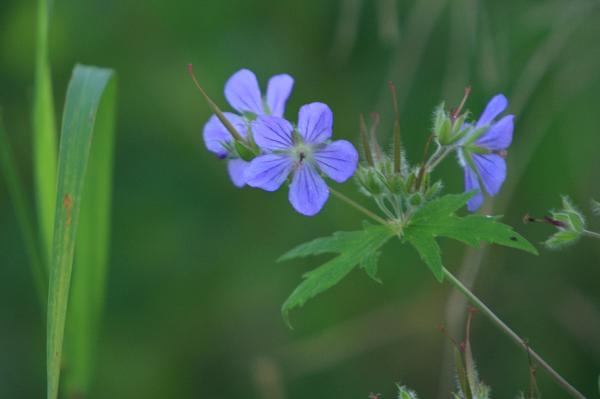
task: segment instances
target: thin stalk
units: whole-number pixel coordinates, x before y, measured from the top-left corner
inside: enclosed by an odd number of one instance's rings
[[[424,149],[423,158],[416,181],[415,182],[415,187],[418,191],[420,188],[420,186],[425,173],[426,168],[429,161],[427,158],[427,154],[428,154],[431,143],[433,140],[434,135],[432,134],[431,133],[427,141]],[[439,147],[436,151],[436,154],[440,149]]]
[[[385,203],[385,199],[382,197],[375,197],[374,199],[376,203],[378,206],[382,211],[390,220],[395,219],[394,215],[389,209]]]
[[[528,343],[520,337],[511,329],[490,309],[474,294],[465,286],[449,271],[443,267],[443,273],[447,281],[462,294],[497,327],[511,339],[517,346],[523,350],[540,365],[559,386],[572,397],[578,399],[586,399],[586,397],[570,384],[543,359],[542,357],[532,350]],[[361,212],[382,224],[387,224],[388,222],[355,202],[349,198],[330,187],[330,191],[339,198]]]
[[[233,137],[236,140],[242,143],[246,143],[244,139],[231,123],[224,115],[220,109],[208,95],[199,83],[193,71],[192,64],[188,64],[188,72],[194,84],[211,109]]]
[[[432,171],[436,167],[454,150],[454,147],[445,147],[440,151],[436,152],[429,161],[427,167],[426,165],[427,171],[428,173]]]
[[[374,164],[371,149],[369,143],[368,133],[366,123],[363,114],[360,114],[360,135],[363,148],[365,157],[368,165],[373,166]]]
[[[600,233],[595,232],[593,231],[587,230],[583,230],[583,234],[586,236],[597,239],[600,239]]]
[[[394,167],[394,173],[400,173],[401,163],[401,141],[400,120],[400,116],[397,98],[396,86],[390,81],[388,84],[392,97],[393,106],[395,115],[395,119],[393,127],[393,145]]]
[[[344,202],[361,212],[375,221],[382,224],[389,224],[386,220],[362,206],[343,194],[334,189],[330,187],[329,189],[331,193]]]
[[[419,190],[424,177],[428,173],[430,173],[456,148],[453,146],[449,146],[443,147],[439,146],[432,156],[426,161],[424,160],[419,172],[417,179],[415,183],[415,189]],[[430,143],[433,136],[430,136],[430,139],[427,144],[425,154],[426,154]]]
[[[458,290],[480,311],[497,327],[503,332],[519,347],[527,353],[548,373],[551,378],[571,396],[578,399],[585,399],[584,395],[571,385],[557,372],[539,355],[519,336],[511,329],[497,316],[476,296],[465,286],[450,272],[444,267],[443,272],[448,282]]]
[[[375,112],[371,113],[372,124],[370,130],[371,145],[374,151],[374,154],[377,162],[381,162],[383,159],[383,155],[380,147],[377,140],[376,132],[380,122],[380,117],[378,113]]]

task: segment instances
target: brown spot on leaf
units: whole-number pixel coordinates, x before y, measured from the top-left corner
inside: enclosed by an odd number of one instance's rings
[[[70,227],[72,219],[71,214],[73,204],[73,200],[71,196],[68,194],[66,194],[63,199],[63,205],[66,211],[66,225]]]

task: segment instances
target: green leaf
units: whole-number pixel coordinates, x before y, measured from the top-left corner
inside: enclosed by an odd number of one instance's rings
[[[282,256],[279,260],[283,260],[327,253],[338,253],[339,255],[315,269],[304,275],[304,280],[292,293],[282,306],[282,315],[289,326],[289,312],[294,308],[303,306],[305,302],[335,285],[349,273],[356,265],[366,263],[367,265],[374,260],[369,258],[377,257],[378,249],[390,239],[395,234],[389,226],[367,226],[364,230],[351,232],[337,232],[333,236],[314,240],[299,246]]]
[[[480,215],[470,215],[465,217],[459,217],[453,216],[449,217],[444,226],[440,226],[438,235],[454,239],[465,243],[472,246],[477,246],[484,242],[497,244],[525,251],[537,255],[538,253],[535,247],[519,234],[514,231],[512,227],[499,222],[498,218]]]
[[[369,277],[376,282],[381,284],[382,280],[377,276],[378,268],[378,263],[381,252],[377,251],[371,253],[363,258],[360,264],[360,268],[364,270]]]
[[[67,317],[65,355],[69,368],[65,374],[65,387],[66,397],[89,397],[94,361],[102,311],[107,270],[109,247],[113,160],[114,128],[116,101],[116,81],[114,77],[103,93],[94,129],[94,136],[89,158],[80,214],[80,223],[78,228],[69,308]]]
[[[438,219],[447,217],[451,215],[456,211],[463,207],[476,192],[471,191],[460,194],[447,194],[428,203],[414,213],[410,220],[411,225],[427,225],[434,224]]]
[[[439,282],[443,282],[443,266],[441,256],[441,251],[439,246],[435,240],[434,237],[426,233],[422,233],[412,229],[405,233],[405,238],[417,251],[421,258],[433,273],[435,277]]]
[[[107,97],[99,110],[101,100],[113,75],[111,70],[77,65],[74,70],[67,92],[62,127],[59,157],[54,233],[52,256],[50,265],[47,332],[47,399],[56,399],[58,395],[65,326],[69,296],[71,275],[82,203],[92,144],[95,122],[104,120],[103,112],[111,112],[112,101]],[[91,217],[84,214],[83,221],[89,223]],[[88,168],[91,174],[98,167],[93,165]],[[85,188],[86,195],[97,190]],[[102,217],[108,216],[100,210]],[[113,123],[105,122],[107,127]],[[106,244],[99,242],[101,248]],[[106,131],[97,133],[106,134]],[[103,225],[102,230],[108,227]]]
[[[464,217],[455,216],[454,212],[466,204],[474,192],[468,192],[461,194],[449,194],[429,202],[415,212],[403,230],[403,238],[415,247],[421,258],[431,270],[438,281],[443,281],[443,267],[439,245],[434,240],[438,237],[448,237],[462,242],[472,246],[477,246],[484,242],[497,244],[537,254],[537,250],[526,240],[509,226],[501,223],[494,217],[479,215],[471,215]]]
[[[33,96],[33,108],[32,113],[33,121],[33,167],[37,210],[44,261],[49,262],[51,254],[56,192],[57,150],[56,126],[48,45],[48,35],[51,6],[48,0],[38,0],[37,32],[36,47],[35,74]]]

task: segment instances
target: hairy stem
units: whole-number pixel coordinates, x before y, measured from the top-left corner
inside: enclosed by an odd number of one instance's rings
[[[583,230],[583,234],[586,236],[597,239],[600,239],[600,233],[595,232],[593,231],[587,230]]]
[[[528,344],[511,329],[500,319],[476,296],[465,286],[450,272],[445,268],[443,268],[444,275],[448,282],[454,286],[458,290],[480,311],[489,319],[517,345],[527,353],[547,372],[549,376],[571,396],[578,399],[585,399],[585,396],[572,386],[541,357],[536,352],[532,350]]]
[[[559,386],[572,397],[578,399],[586,399],[586,397],[570,384],[557,372],[539,355],[518,335],[509,327],[470,290],[448,270],[444,266],[443,271],[446,280],[464,296],[497,327],[511,339],[516,345],[527,353],[538,363]],[[331,187],[329,191],[340,199],[379,223],[388,224],[387,221],[360,205],[351,199]],[[594,233],[592,236],[600,239],[600,234],[592,232],[588,233]]]
[[[372,219],[377,222],[383,224],[388,224],[388,222],[384,219],[357,203],[353,200],[336,190],[330,187],[329,188],[330,192],[335,196],[364,214]]]
[[[429,173],[438,165],[453,151],[455,147],[451,146],[447,146],[449,147],[444,147],[440,150],[435,152],[434,154],[429,161],[426,166],[426,173]]]

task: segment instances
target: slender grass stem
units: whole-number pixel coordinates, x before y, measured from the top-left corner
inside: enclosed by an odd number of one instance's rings
[[[336,190],[330,187],[329,189],[331,193],[344,202],[349,205],[361,212],[375,221],[382,224],[387,224],[388,222],[384,219],[357,203],[353,200]]]
[[[509,327],[471,291],[447,269],[443,268],[444,275],[448,282],[464,296],[497,327],[505,334],[520,348],[530,355],[549,375],[564,391],[574,398],[579,399],[586,399],[586,397],[570,384],[557,372],[539,355],[534,351],[530,347],[526,342]],[[387,224],[388,222],[360,205],[351,199],[335,190],[330,188],[331,192],[340,199],[379,223]],[[600,238],[599,233],[597,238]]]
[[[39,252],[39,245],[35,230],[34,219],[30,210],[22,183],[23,181],[18,172],[12,149],[2,123],[2,117],[0,114],[0,168],[4,175],[6,181],[7,189],[15,210],[15,215],[23,236],[24,244],[28,255],[35,287],[40,301],[42,314],[45,316],[47,296],[47,277],[42,258]]]
[[[530,347],[525,341],[511,329],[476,296],[465,286],[449,271],[443,267],[443,272],[448,282],[458,290],[481,312],[497,327],[503,332],[519,347],[531,356],[548,374],[551,378],[571,396],[578,399],[585,399],[584,395],[571,385],[557,372],[539,355],[534,351]]]
[[[49,59],[48,38],[52,0],[38,0],[37,29],[32,118],[33,137],[32,142],[34,191],[36,200],[37,215],[41,248],[42,266],[45,268],[51,257],[53,234],[57,178],[56,174],[57,166],[57,138],[50,63]]]

